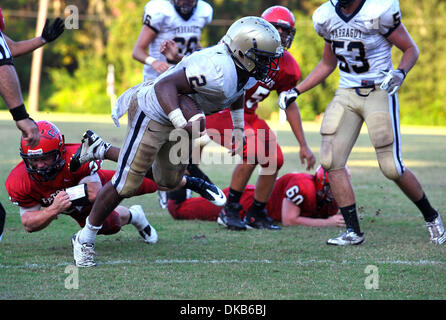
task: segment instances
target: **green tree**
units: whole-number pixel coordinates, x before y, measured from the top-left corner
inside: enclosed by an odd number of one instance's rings
[[[102,113],[110,113],[110,101],[106,89],[107,65],[112,64],[115,70],[115,91],[118,95],[128,88],[142,81],[142,65],[131,57],[132,50],[142,26],[142,16],[146,0],[55,0],[51,2],[49,16],[63,16],[63,9],[68,5],[74,5],[78,7],[80,15],[80,28],[76,30],[66,30],[63,36],[49,46],[45,46],[41,85],[40,109],[47,111]],[[446,27],[446,2],[442,0],[423,1],[406,0],[400,2],[404,23],[419,47],[421,52],[419,60],[407,78],[400,93],[402,123],[434,125],[446,125],[446,81],[442,74],[446,66]],[[205,28],[202,39],[203,46],[213,45],[219,41],[234,20],[247,15],[260,15],[267,7],[278,4],[289,7],[296,16],[296,38],[290,51],[299,63],[303,79],[311,72],[321,58],[324,41],[314,31],[311,18],[313,12],[325,0],[208,0],[214,9],[214,21],[212,25]],[[38,7],[38,0],[3,0],[1,4],[5,14],[7,27],[6,34],[16,41],[33,37],[35,32],[35,17]],[[324,111],[337,87],[339,75],[337,70],[326,81],[309,92],[302,95],[298,101],[303,119],[310,120]],[[15,59],[15,65],[18,72],[25,98],[27,94],[31,61],[31,55]],[[276,94],[272,93],[268,99],[264,101],[258,111],[260,116],[267,118],[274,112],[278,111]],[[393,54],[395,63],[400,59],[401,53],[396,48]],[[0,101],[0,108],[5,108],[3,101]]]

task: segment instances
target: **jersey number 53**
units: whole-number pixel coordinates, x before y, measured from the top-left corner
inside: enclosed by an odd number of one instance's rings
[[[333,52],[336,56],[339,61],[339,69],[350,74],[352,69],[356,73],[364,73],[369,71],[370,67],[369,63],[365,56],[366,53],[364,45],[362,42],[356,41],[348,42],[347,47],[346,45],[346,41],[332,41],[332,48]],[[350,66],[344,56],[337,53],[337,49],[343,50],[346,47],[348,52],[352,52],[356,50],[357,54],[354,59],[359,63],[357,64],[353,64]]]

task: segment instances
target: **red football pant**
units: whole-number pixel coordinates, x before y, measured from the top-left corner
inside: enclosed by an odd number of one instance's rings
[[[246,143],[243,149],[243,159],[245,163],[255,164],[259,164],[264,167],[274,166],[276,172],[283,166],[284,161],[282,152],[275,135],[264,120],[259,118],[256,113],[245,113],[245,128]],[[212,140],[229,149],[232,147],[232,127],[233,129],[232,118],[229,109],[224,110],[206,117],[206,127],[208,134]]]
[[[183,220],[195,220],[193,219],[212,221],[216,221],[219,214],[222,208],[211,203],[207,200],[201,197],[187,199],[178,205],[175,200],[168,200],[167,208],[174,219]],[[244,218],[254,199],[254,194],[255,186],[252,185],[248,185],[243,192],[240,202],[243,208],[240,214],[242,219]],[[229,188],[225,188],[223,191],[227,197],[230,189]]]
[[[101,229],[99,230],[98,234],[110,235],[119,232],[121,229],[121,225],[120,216],[117,211],[113,211],[107,218],[104,222]],[[80,211],[76,211],[70,214],[71,217],[77,221],[82,229],[85,225],[86,219],[90,213],[93,205],[81,207]],[[141,195],[149,193],[153,193],[157,190],[157,186],[155,182],[147,178],[144,178],[142,183],[137,192],[135,196]],[[100,178],[103,186],[112,178],[116,171],[110,170],[101,170],[97,171]]]

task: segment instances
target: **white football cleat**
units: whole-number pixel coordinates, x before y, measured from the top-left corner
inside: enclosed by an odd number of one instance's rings
[[[84,134],[81,141],[81,145],[73,156],[70,162],[70,171],[75,172],[85,163],[96,160],[105,160],[105,154],[109,149],[112,145],[110,143],[106,143],[102,138],[91,130],[87,130]]]
[[[325,242],[329,245],[345,246],[350,245],[358,245],[364,242],[364,235],[363,233],[359,235],[352,230],[350,229],[346,229],[348,230],[338,237],[329,239]]]
[[[84,244],[80,244],[79,241],[78,236],[79,238],[80,231],[74,235],[72,239],[73,251],[74,258],[75,264],[78,267],[89,267],[96,266],[96,264],[94,260],[94,255],[96,255],[95,251],[94,250],[94,244],[90,244],[86,243]]]
[[[446,242],[446,235],[444,227],[441,216],[438,212],[438,215],[436,219],[431,222],[426,222],[426,225],[428,229],[430,236],[430,241],[435,244],[442,244]]]
[[[142,208],[140,205],[132,205],[129,209],[132,215],[132,219],[131,223],[136,227],[139,233],[145,242],[149,244],[154,244],[158,241],[158,237],[157,232],[154,227],[152,227],[148,221]]]

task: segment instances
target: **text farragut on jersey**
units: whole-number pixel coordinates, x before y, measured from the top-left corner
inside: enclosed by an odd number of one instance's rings
[[[200,29],[202,29],[198,26],[178,26],[173,29],[174,33],[193,33],[200,32]]]
[[[332,39],[343,38],[347,37],[349,38],[353,38],[362,39],[362,31],[358,29],[352,28],[337,28],[339,29],[334,29],[334,30],[330,32],[331,38]]]

